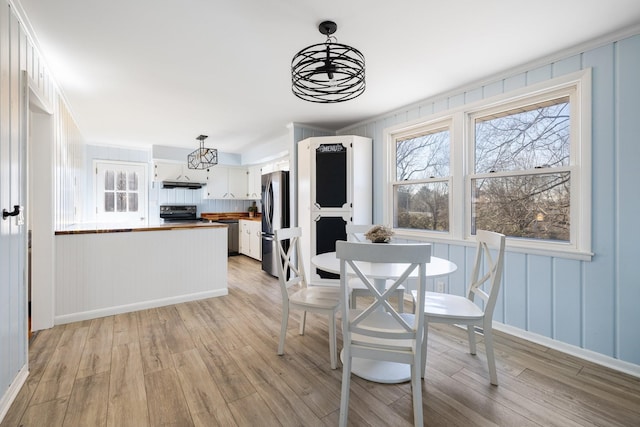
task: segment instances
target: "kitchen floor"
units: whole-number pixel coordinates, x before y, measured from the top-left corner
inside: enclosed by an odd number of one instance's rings
[[[63,325],[39,332],[30,344],[30,376],[0,426],[148,426],[171,425],[277,426],[282,425],[337,426],[340,400],[341,369],[331,370],[329,364],[327,323],[325,317],[309,314],[305,336],[298,335],[298,312],[290,319],[284,357],[276,354],[280,326],[281,298],[277,279],[261,271],[259,262],[245,256],[229,257],[229,295]],[[471,425],[605,425],[632,426],[640,419],[640,380],[538,345],[496,332],[495,345],[500,386],[490,386],[483,346],[480,342],[477,356],[469,355],[464,331],[446,324],[430,328],[427,376],[423,385],[424,418],[426,426]],[[350,425],[413,425],[410,383],[391,385],[372,383],[353,376],[349,420]],[[341,332],[337,337],[341,348]]]

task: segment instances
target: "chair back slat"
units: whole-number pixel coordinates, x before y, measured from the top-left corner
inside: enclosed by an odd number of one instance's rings
[[[345,302],[348,297],[348,275],[355,275],[359,277],[372,294],[374,300],[363,310],[355,310],[347,311],[347,307],[343,306],[343,321],[349,334],[358,334],[371,337],[390,340],[397,340],[416,339],[416,334],[422,334],[423,324],[423,310],[416,310],[416,315],[403,313],[399,313],[389,300],[396,290],[409,276],[414,270],[418,269],[418,287],[423,294],[426,287],[426,264],[430,260],[431,244],[380,244],[337,241],[336,246],[336,253],[341,262],[341,288]],[[379,264],[403,264],[399,277],[393,277],[393,283],[381,292],[375,286],[374,279],[384,280],[388,277],[372,277],[367,275],[364,270],[375,270]],[[375,345],[367,345],[366,347],[375,347]],[[424,297],[420,303],[424,305]]]
[[[484,301],[484,307],[485,315],[491,315],[495,306],[501,283],[503,269],[505,246],[505,236],[501,234],[484,230],[476,230],[477,247],[475,261],[472,273],[468,296],[473,302],[476,296]],[[485,273],[480,276],[481,269]]]
[[[347,241],[354,242],[366,242],[366,237],[365,239],[364,234],[368,232],[374,225],[368,224],[350,224],[345,225],[345,230],[347,237]]]
[[[303,264],[300,260],[301,249],[300,244],[301,228],[288,228],[286,229],[280,229],[275,231],[276,245],[278,255],[277,264],[278,276],[283,296],[283,300],[287,300],[291,287],[297,286],[303,288],[307,286],[307,282]],[[288,246],[284,243],[288,241]]]

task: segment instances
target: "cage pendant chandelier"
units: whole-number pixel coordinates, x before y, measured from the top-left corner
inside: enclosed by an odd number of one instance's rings
[[[208,148],[204,147],[204,140],[209,136],[205,135],[199,135],[196,139],[200,141],[200,145],[198,149],[192,152],[188,156],[188,169],[206,169],[213,166],[217,165],[218,161],[218,154],[217,149]]]
[[[324,21],[318,27],[321,34],[327,35],[327,40],[323,43],[312,45],[301,50],[292,58],[292,90],[295,96],[306,101],[320,103],[337,103],[353,99],[361,95],[365,89],[365,60],[363,54],[355,48],[343,44],[337,43],[337,39],[332,35],[337,29],[337,24],[331,21]]]

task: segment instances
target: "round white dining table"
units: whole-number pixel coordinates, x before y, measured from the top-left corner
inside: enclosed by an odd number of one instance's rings
[[[362,378],[379,383],[402,383],[410,380],[410,365],[400,363],[357,358],[352,358],[352,372]],[[407,265],[391,263],[375,264],[360,262],[358,264],[364,274],[375,279],[376,285],[382,293],[384,289],[386,279],[398,278],[406,269]],[[456,264],[448,260],[432,256],[426,267],[426,275],[428,279],[445,276],[454,272],[457,268]],[[340,273],[340,261],[336,256],[336,252],[328,252],[312,257],[311,262],[316,268],[332,273]],[[409,277],[417,277],[418,272],[416,268]]]

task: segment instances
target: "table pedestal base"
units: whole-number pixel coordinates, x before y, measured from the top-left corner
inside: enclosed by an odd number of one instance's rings
[[[408,382],[411,378],[411,368],[409,364],[358,358],[354,357],[352,360],[352,367],[351,372],[360,377],[367,380],[380,383],[387,383],[391,384]],[[341,351],[340,358],[343,363],[343,351]]]

